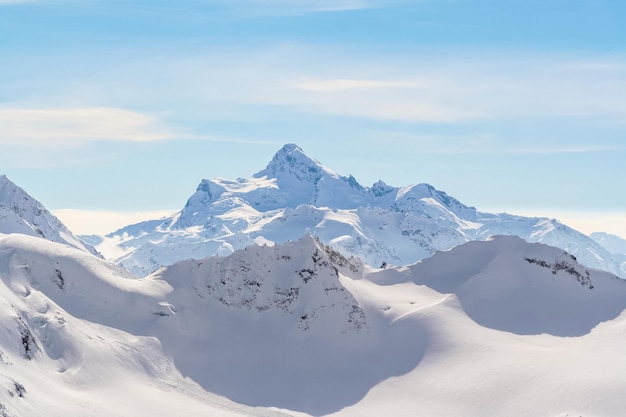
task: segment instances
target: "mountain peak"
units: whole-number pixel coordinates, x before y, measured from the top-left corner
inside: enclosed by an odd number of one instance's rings
[[[293,143],[288,143],[284,145],[279,152],[283,151],[285,152],[289,152],[298,151],[303,153],[302,149],[297,145]]]
[[[265,244],[282,243],[308,232],[318,236],[322,242],[351,255],[362,257],[368,264],[376,266],[386,263],[406,265],[471,240],[481,240],[496,234],[514,234],[529,240],[547,243],[574,254],[589,267],[601,268],[626,277],[626,269],[619,260],[589,238],[559,223],[553,224],[545,219],[529,218],[504,214],[482,213],[428,184],[423,183],[402,187],[393,187],[380,180],[369,187],[362,187],[353,176],[340,176],[309,156],[296,144],[286,144],[277,152],[264,170],[249,178],[203,180],[182,211],[163,221],[145,223],[112,234],[109,238],[118,240],[110,246],[122,248],[124,255],[116,260],[132,267],[139,276],[154,271],[156,267],[193,256],[225,255],[252,243]]]
[[[42,205],[25,192],[22,188],[18,186],[5,175],[3,173],[0,177],[0,206],[4,206],[12,210],[18,215],[23,214],[27,207],[30,206],[37,212],[41,212],[43,209]]]
[[[7,199],[8,190],[12,190],[18,188],[16,184],[9,179],[5,174],[0,174],[0,203],[5,202],[3,201]]]
[[[334,176],[338,176],[333,172],[324,166],[318,161],[308,155],[297,145],[290,143],[283,146],[274,156],[265,169],[254,175],[257,178],[265,176],[280,179],[287,177],[294,178],[300,181],[309,182],[317,182],[325,173]]]
[[[379,197],[383,196],[392,192],[397,189],[394,187],[390,186],[383,181],[379,180],[371,186],[371,190],[374,196]]]
[[[0,233],[19,233],[43,238],[52,241],[69,245],[81,250],[95,254],[98,254],[91,246],[86,245],[73,235],[69,229],[57,218],[48,211],[42,204],[13,182],[3,173],[0,177]]]

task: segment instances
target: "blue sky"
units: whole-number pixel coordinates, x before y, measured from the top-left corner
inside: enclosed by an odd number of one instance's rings
[[[626,2],[603,0],[536,1],[532,0],[371,0],[202,0],[156,1],[44,0],[38,1],[0,0],[0,170],[46,205],[78,233],[105,232],[127,222],[181,208],[202,178],[248,176],[262,169],[283,144],[291,141],[338,173],[353,175],[366,187],[380,178],[395,187],[424,181],[483,211],[500,211],[557,217],[584,231],[602,230],[626,237],[626,168]]]

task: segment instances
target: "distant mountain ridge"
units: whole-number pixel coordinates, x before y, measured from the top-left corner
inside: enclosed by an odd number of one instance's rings
[[[621,264],[621,270],[626,270],[626,240],[616,235],[611,234],[603,232],[594,232],[589,236],[594,240],[601,246],[611,253],[614,259]]]
[[[610,252],[614,254],[620,254],[626,256],[626,240],[616,235],[603,232],[594,232],[589,236]]]
[[[411,264],[440,250],[447,250],[468,241],[485,239],[494,235],[517,235],[531,242],[540,242],[561,248],[575,255],[585,265],[626,277],[626,270],[607,250],[587,236],[553,219],[524,217],[507,214],[493,214],[480,212],[428,184],[418,184],[402,187],[394,187],[379,181],[369,187],[364,187],[352,176],[343,176],[324,166],[296,145],[289,143],[280,149],[265,168],[249,178],[202,180],[181,211],[167,218],[130,225],[109,234],[98,248],[106,255],[106,248],[115,245],[116,253],[124,253],[113,260],[136,274],[141,276],[182,259],[203,257],[215,254],[225,255],[251,244],[271,244],[296,240],[306,233],[314,234],[323,242],[347,254],[356,256],[375,267],[383,263],[400,265]]]
[[[78,238],[57,218],[48,211],[43,205],[14,183],[5,175],[0,175],[0,233],[19,233],[38,237],[59,243],[65,244],[89,253],[100,255],[93,247],[83,242]]]

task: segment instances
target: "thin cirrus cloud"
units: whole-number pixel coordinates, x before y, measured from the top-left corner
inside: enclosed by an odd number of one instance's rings
[[[175,134],[160,122],[156,117],[124,109],[108,107],[90,107],[86,108],[0,108],[0,129],[3,133],[0,139],[0,144],[21,145],[37,145],[46,146],[73,145],[96,140],[104,140],[146,142],[164,140],[172,138]]]
[[[356,0],[301,0],[297,1],[287,0],[228,0],[228,2],[222,2],[229,7],[242,9],[253,13],[276,14],[284,14],[310,12],[333,12],[355,10],[370,8],[375,6],[372,1]]]
[[[496,133],[466,134],[462,133],[450,134],[416,134],[404,131],[382,130],[371,130],[362,137],[388,147],[417,148],[421,154],[440,155],[508,155],[517,156],[578,154],[584,154],[614,152],[626,152],[626,145],[611,139],[604,139],[592,144],[586,143],[568,143],[564,141],[560,143],[549,142],[539,139],[521,139],[511,140],[511,137]]]
[[[448,122],[481,119],[507,119],[559,117],[590,117],[616,121],[624,120],[626,113],[626,61],[621,57],[585,57],[531,55],[516,57],[503,54],[488,58],[468,56],[422,58],[418,60],[404,56],[386,56],[384,61],[394,65],[382,66],[367,59],[354,64],[345,62],[341,56],[333,57],[337,69],[334,75],[324,67],[292,68],[285,81],[296,93],[299,101],[310,105],[309,109],[334,114],[358,115],[394,120]],[[309,77],[303,78],[305,72]]]
[[[303,112],[394,121],[451,123],[479,120],[507,120],[559,118],[595,118],[606,124],[623,121],[626,115],[626,80],[621,69],[624,61],[616,58],[574,59],[566,56],[556,57],[534,56],[515,58],[506,55],[488,60],[474,57],[436,58],[416,61],[412,58],[389,56],[384,62],[395,62],[391,69],[367,59],[347,63],[341,56],[331,54],[333,65],[325,65],[327,58],[311,59],[319,56],[319,51],[313,50],[308,59],[288,59],[285,55],[301,57],[302,52],[297,45],[288,48],[272,50],[250,60],[255,65],[231,65],[227,71],[219,65],[207,66],[201,62],[191,67],[208,69],[200,74],[185,74],[184,80],[206,77],[210,72],[210,78],[194,81],[193,85],[212,85],[211,90],[202,96],[206,99],[226,98],[233,103],[285,106]],[[211,79],[220,79],[219,87],[206,81]],[[233,75],[231,67],[245,68]]]
[[[298,89],[315,92],[335,92],[342,91],[367,90],[389,88],[411,88],[424,87],[426,83],[371,80],[353,79],[334,79],[332,80],[318,80],[301,82],[294,84]]]
[[[322,113],[355,117],[362,117],[382,120],[422,122],[456,122],[465,120],[480,119],[490,117],[486,112],[467,106],[450,103],[447,94],[441,94],[447,87],[442,80],[416,80],[400,81],[357,79],[329,79],[327,80],[311,80],[293,83],[293,87],[301,93],[299,99],[303,108],[313,109]]]

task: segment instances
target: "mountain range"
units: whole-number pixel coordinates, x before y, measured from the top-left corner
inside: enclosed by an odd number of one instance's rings
[[[623,346],[626,335],[626,281],[610,273],[590,268],[581,255],[514,236],[486,236],[497,227],[519,232],[534,231],[533,237],[588,244],[581,234],[553,220],[484,214],[425,184],[395,189],[380,182],[368,188],[325,168],[293,145],[286,145],[264,170],[249,179],[203,181],[182,211],[171,218],[130,226],[100,242],[104,243],[152,245],[156,254],[168,246],[179,258],[195,233],[202,250],[212,244],[221,255],[178,260],[142,278],[107,260],[79,240],[35,200],[5,177],[0,177],[0,207],[4,216],[0,225],[0,417],[57,416],[261,416],[274,417],[415,415],[458,416],[621,416],[626,408]],[[621,249],[619,237],[595,233],[592,250],[615,261]],[[401,258],[375,258],[380,253],[408,256],[419,247],[421,260],[408,266]],[[430,241],[398,225],[431,229]],[[458,238],[461,243],[444,252],[422,242],[454,244]],[[216,238],[205,239],[213,224]],[[371,254],[364,261],[353,253]]]
[[[141,279],[87,252],[25,234],[0,235],[0,415],[13,417],[46,416],[259,416],[448,416],[621,416],[626,407],[623,345],[625,341],[626,281],[605,272],[588,269],[562,250],[508,236],[470,242],[406,267],[373,268],[355,258],[347,258],[310,235],[283,245],[250,246],[226,256],[182,261]]]
[[[293,144],[287,144],[278,151],[266,167],[250,178],[202,180],[183,208],[171,216],[126,226],[104,237],[90,240],[102,254],[140,277],[182,259],[231,254],[236,250],[254,244],[275,244],[297,239],[307,232],[314,235],[324,243],[348,255],[357,256],[373,267],[385,264],[406,265],[469,241],[482,240],[495,235],[516,235],[530,242],[538,242],[561,248],[576,256],[582,264],[626,278],[626,261],[623,256],[614,255],[593,239],[553,219],[524,217],[505,213],[495,214],[478,211],[428,184],[416,184],[403,187],[394,187],[379,181],[369,187],[364,187],[352,176],[343,176],[326,167]]]

